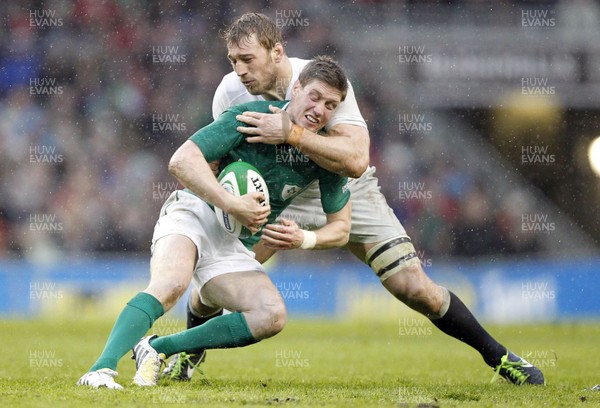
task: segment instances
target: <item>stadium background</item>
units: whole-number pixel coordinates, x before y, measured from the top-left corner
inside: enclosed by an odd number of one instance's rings
[[[599,318],[600,302],[590,291],[599,285],[599,180],[588,163],[587,148],[600,133],[598,116],[600,83],[600,8],[595,1],[432,2],[398,1],[314,1],[174,2],[82,1],[11,1],[0,4],[3,21],[0,45],[0,312],[4,316],[61,315],[79,317],[98,310],[114,317],[128,298],[144,287],[148,273],[149,244],[158,209],[177,184],[165,168],[171,154],[191,133],[211,120],[211,98],[223,75],[231,70],[218,31],[244,11],[262,11],[283,26],[288,55],[303,57],[324,53],[333,54],[348,71],[371,135],[371,158],[388,201],[413,238],[425,268],[436,280],[455,290],[485,321],[510,322]],[[319,252],[307,263],[301,251],[280,254],[268,267],[293,315],[395,319],[408,310],[385,293],[370,270],[342,251]]]

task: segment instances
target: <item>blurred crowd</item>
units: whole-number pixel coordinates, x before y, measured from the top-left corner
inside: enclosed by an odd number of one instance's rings
[[[177,2],[161,5],[157,2],[75,0],[36,2],[1,2],[3,22],[0,42],[0,257],[38,260],[103,252],[128,253],[148,252],[153,229],[161,204],[178,183],[167,173],[167,163],[172,153],[197,129],[211,121],[211,98],[223,75],[230,71],[223,42],[218,34],[237,14],[258,10],[275,17],[270,1],[246,1],[234,8],[227,2]],[[425,132],[398,129],[398,109],[388,111],[377,103],[378,90],[387,85],[361,65],[351,67],[359,104],[370,126],[372,164],[376,166],[388,201],[415,241],[430,256],[529,252],[541,249],[535,238],[513,241],[504,203],[489,196],[475,171],[465,163],[459,149],[451,150]],[[307,57],[324,52],[335,54],[342,39],[329,38],[326,16],[315,13],[310,16],[311,29],[285,28],[289,56]],[[278,2],[278,9],[298,9],[296,2]]]

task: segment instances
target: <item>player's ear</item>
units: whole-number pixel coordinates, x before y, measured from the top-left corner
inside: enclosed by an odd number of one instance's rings
[[[279,42],[277,42],[274,46],[271,52],[272,58],[275,63],[280,63],[283,58],[285,54],[283,47],[283,45]]]
[[[302,86],[299,80],[296,80],[293,86],[292,91],[292,96],[295,97],[296,97],[298,93],[299,93],[302,88]]]

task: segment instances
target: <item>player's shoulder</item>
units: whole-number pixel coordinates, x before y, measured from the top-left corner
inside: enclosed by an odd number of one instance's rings
[[[289,57],[290,65],[291,63],[293,70],[297,69],[302,70],[310,61],[309,59],[305,59],[294,57]]]
[[[219,86],[224,90],[229,91],[245,91],[245,88],[234,71],[232,71],[224,76]]]
[[[225,99],[228,104],[238,104],[254,100],[258,100],[254,96],[249,94],[244,86],[239,79],[236,73],[232,71],[224,76],[215,93],[215,98],[220,99]]]

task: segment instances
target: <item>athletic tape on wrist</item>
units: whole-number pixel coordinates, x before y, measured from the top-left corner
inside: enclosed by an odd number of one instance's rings
[[[287,140],[287,143],[295,147],[301,147],[302,137],[305,129],[298,125],[294,124],[293,123],[292,128]]]
[[[301,230],[303,234],[303,241],[300,247],[302,249],[311,249],[315,247],[317,240],[316,232],[304,230]]]

